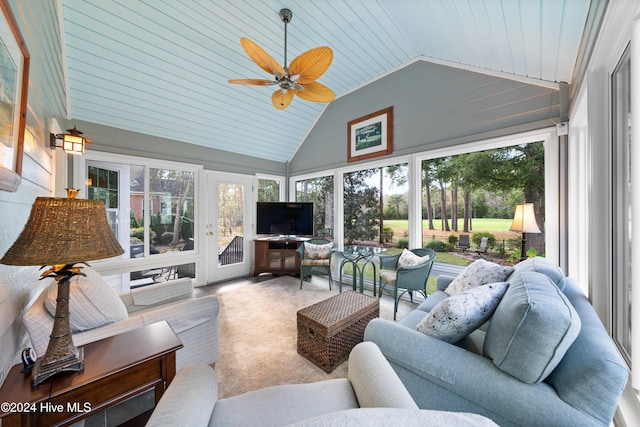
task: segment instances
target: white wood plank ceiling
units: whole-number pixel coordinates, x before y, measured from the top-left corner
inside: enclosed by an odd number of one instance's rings
[[[327,45],[334,50],[334,60],[329,69],[318,81],[330,87],[340,97],[416,60],[427,60],[525,79],[545,85],[563,81],[570,83],[591,0],[245,0],[61,0],[69,84],[70,118],[178,140],[276,161],[289,161],[327,104],[308,102],[297,97],[286,110],[278,111],[271,104],[272,87],[252,87],[227,84],[229,78],[270,78],[246,56],[239,42],[240,37],[249,37],[282,64],[284,49],[284,26],[279,17],[279,10],[285,6],[293,11],[293,18],[288,27],[288,60],[313,47]]]

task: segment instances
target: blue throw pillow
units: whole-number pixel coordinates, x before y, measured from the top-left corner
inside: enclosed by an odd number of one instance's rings
[[[533,257],[518,263],[515,267],[515,271],[512,277],[514,277],[517,272],[533,271],[545,274],[560,290],[563,290],[565,286],[565,277],[563,272],[557,264],[542,257]]]
[[[496,367],[526,383],[534,384],[544,380],[558,364],[579,333],[581,324],[579,316],[565,295],[545,274],[534,272],[515,273],[509,280],[510,284],[492,317],[485,339],[483,352],[485,356],[491,359]]]

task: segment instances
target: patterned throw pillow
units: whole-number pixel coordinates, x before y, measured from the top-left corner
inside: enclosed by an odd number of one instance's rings
[[[400,256],[398,260],[398,267],[406,267],[419,265],[430,260],[430,256],[428,255],[421,257],[406,249],[404,249]]]
[[[478,259],[468,266],[449,284],[445,291],[448,295],[456,295],[475,287],[490,283],[503,282],[509,277],[515,268],[499,265],[482,259]]]
[[[330,257],[332,246],[333,248],[333,241],[326,244],[315,244],[304,242],[304,249],[305,253],[304,257],[310,259],[327,259]]]
[[[454,343],[465,337],[479,327],[491,317],[507,288],[509,284],[505,282],[488,284],[473,288],[460,294],[446,298],[436,305],[430,312],[416,327],[417,331],[449,343]]]

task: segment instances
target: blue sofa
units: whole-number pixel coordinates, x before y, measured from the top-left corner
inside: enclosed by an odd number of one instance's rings
[[[365,331],[365,340],[376,343],[420,408],[477,413],[486,416],[502,426],[608,426],[613,418],[618,399],[628,379],[628,369],[587,298],[573,279],[565,277],[557,266],[543,258],[537,257],[519,263],[506,281],[510,283],[488,322],[463,339],[452,344],[417,331],[416,327],[438,303],[450,297],[444,291],[454,278],[442,276],[438,278],[437,290],[420,305],[397,323],[381,319],[371,321]]]

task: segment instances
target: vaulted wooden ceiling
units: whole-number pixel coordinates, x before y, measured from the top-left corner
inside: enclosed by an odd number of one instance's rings
[[[282,162],[291,158],[327,105],[296,98],[286,110],[276,110],[271,103],[272,87],[230,85],[226,80],[238,78],[270,78],[246,54],[240,45],[240,37],[249,37],[281,64],[284,58],[284,26],[279,16],[280,8],[290,8],[294,16],[288,27],[288,62],[310,48],[325,45],[333,48],[334,60],[329,69],[319,80],[341,97],[417,61],[427,61],[526,81],[532,84],[554,87],[560,82],[571,82],[589,11],[591,0],[267,0],[62,0],[62,8],[71,118]]]

